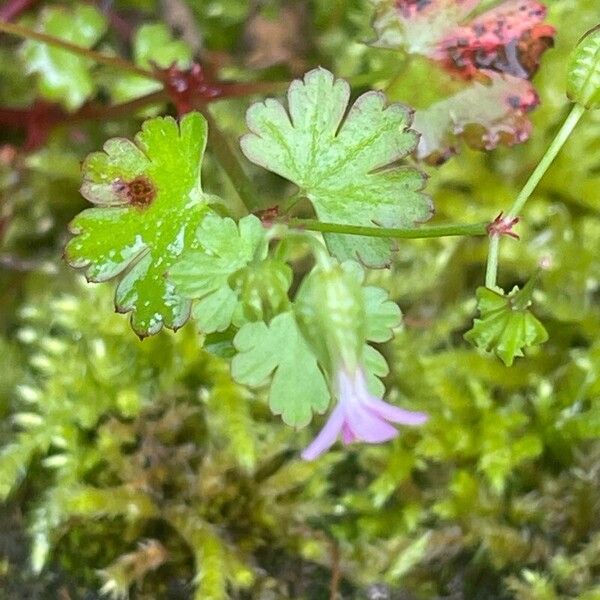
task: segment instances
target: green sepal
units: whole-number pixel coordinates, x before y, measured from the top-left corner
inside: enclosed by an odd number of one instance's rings
[[[366,328],[365,305],[361,283],[352,272],[347,271],[339,264],[332,264],[326,268],[317,265],[310,274],[306,276],[295,299],[294,309],[300,328],[325,370],[332,376],[341,365],[353,369],[361,363],[363,346],[366,338]]]
[[[528,309],[531,303],[531,296],[532,286],[527,285],[521,291],[517,286],[507,295],[498,292],[485,287],[479,287],[476,293],[480,318],[475,320],[472,329],[465,334],[464,338],[477,347],[486,351],[493,352],[508,366],[512,365],[515,357],[522,357],[524,348],[544,343],[548,339],[548,335],[543,325]]]

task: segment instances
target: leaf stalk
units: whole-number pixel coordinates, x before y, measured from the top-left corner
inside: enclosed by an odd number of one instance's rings
[[[331,233],[394,239],[420,239],[459,236],[487,236],[487,223],[463,224],[449,224],[426,226],[421,226],[413,228],[387,228],[323,222],[313,219],[292,218],[285,221],[289,227],[326,233]]]
[[[139,67],[129,61],[117,56],[106,55],[95,51],[72,43],[57,37],[53,36],[16,24],[0,21],[0,32],[6,33],[27,39],[33,40],[59,48],[101,64],[130,72],[136,75],[150,79],[160,80],[160,76],[150,71]]]
[[[586,110],[583,106],[575,104],[552,142],[514,201],[507,213],[505,219],[510,219],[518,216],[523,209],[526,203],[566,142]],[[500,247],[500,234],[491,232],[490,237],[485,283],[487,288],[496,289]]]

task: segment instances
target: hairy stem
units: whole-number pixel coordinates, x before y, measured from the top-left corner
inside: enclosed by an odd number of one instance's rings
[[[372,237],[395,239],[417,239],[459,236],[485,236],[487,232],[487,223],[465,224],[451,224],[424,226],[413,228],[386,228],[322,222],[312,219],[304,219],[294,218],[285,221],[290,227],[313,231]]]
[[[569,137],[585,111],[585,107],[575,104],[559,131],[522,189],[518,194],[504,219],[510,219],[519,215],[531,195]],[[500,246],[500,235],[493,232],[490,236],[490,241],[486,271],[485,286],[492,289],[496,288]]]
[[[253,184],[245,172],[238,158],[227,137],[218,125],[216,121],[210,112],[207,105],[201,105],[200,110],[207,120],[209,128],[209,140],[211,144],[211,148],[217,158],[219,163],[227,175],[237,192],[241,200],[249,212],[255,211],[261,208],[262,204],[256,192]]]
[[[141,68],[130,62],[120,57],[107,55],[77,45],[57,37],[49,35],[15,24],[0,21],[0,32],[6,33],[47,44],[70,52],[89,59],[97,63],[113,67],[118,69],[127,71],[146,78],[160,80],[159,76],[151,71]]]

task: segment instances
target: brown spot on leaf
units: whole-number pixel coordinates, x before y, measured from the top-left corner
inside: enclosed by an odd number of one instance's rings
[[[143,175],[141,175],[128,182],[119,179],[113,183],[115,193],[124,198],[131,205],[137,208],[144,209],[148,207],[154,201],[156,194],[156,188],[150,179]]]

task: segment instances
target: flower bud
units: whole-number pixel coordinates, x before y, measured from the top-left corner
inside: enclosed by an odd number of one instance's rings
[[[304,281],[296,299],[295,306],[296,316],[303,334],[319,358],[320,362],[333,374],[341,365],[349,369],[355,369],[360,362],[366,334],[365,306],[360,281],[340,265],[336,264],[328,268],[317,267]]]
[[[568,71],[567,92],[569,98],[587,109],[595,109],[600,108],[600,25],[587,33],[582,39],[572,54]]]

